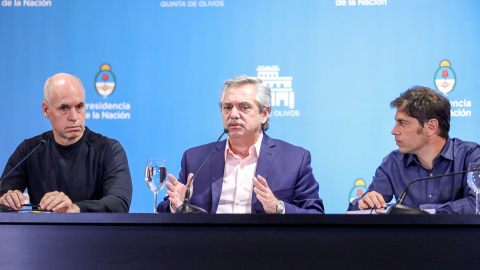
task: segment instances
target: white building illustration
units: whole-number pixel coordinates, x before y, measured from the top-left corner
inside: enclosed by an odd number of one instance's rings
[[[292,89],[292,77],[279,77],[278,75],[280,70],[278,66],[274,65],[272,66],[258,66],[256,70],[257,70],[257,76],[266,84],[271,88],[272,92],[272,106],[281,106],[281,102],[283,101],[283,106],[287,106],[292,109],[294,108],[294,93]]]

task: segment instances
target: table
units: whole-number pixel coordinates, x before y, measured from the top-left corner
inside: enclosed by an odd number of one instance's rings
[[[0,269],[310,269],[460,269],[474,269],[475,258],[480,252],[480,216],[468,215],[431,215],[427,216],[393,215],[218,215],[136,214],[86,213],[77,214],[0,213],[0,248],[1,252]]]

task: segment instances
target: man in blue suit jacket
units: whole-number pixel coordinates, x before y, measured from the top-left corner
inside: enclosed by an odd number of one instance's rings
[[[311,157],[309,151],[282,141],[270,138],[263,132],[268,129],[271,104],[271,89],[256,77],[241,76],[226,81],[223,89],[220,104],[223,120],[223,126],[229,129],[229,138],[217,144],[212,153],[194,179],[190,203],[211,213],[324,213],[323,203],[318,194],[318,184],[313,175],[311,165]],[[186,188],[185,184],[189,182],[195,172],[199,168],[201,163],[215,144],[211,143],[189,149],[183,154],[181,171],[178,181],[172,174],[167,175],[172,183],[167,183],[167,198],[157,206],[158,212],[172,212],[183,203]]]

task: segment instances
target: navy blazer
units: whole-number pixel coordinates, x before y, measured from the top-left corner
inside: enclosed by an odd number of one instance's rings
[[[312,173],[310,152],[300,147],[295,146],[280,140],[273,139],[264,134],[255,175],[260,175],[265,178],[274,195],[285,203],[285,213],[324,213],[323,201],[319,197],[318,192],[319,186]],[[219,142],[202,168],[194,178],[193,187],[193,192],[190,203],[204,209],[210,213],[216,213],[221,193],[223,181],[225,162],[224,154],[227,140]],[[195,172],[215,143],[211,143],[185,150],[182,160],[179,181],[185,184],[188,175]],[[263,206],[253,191],[252,198],[252,213],[265,213]],[[156,207],[158,212],[170,212],[168,197]]]

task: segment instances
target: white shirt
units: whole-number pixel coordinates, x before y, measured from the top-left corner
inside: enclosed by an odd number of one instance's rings
[[[223,182],[218,208],[216,213],[251,213],[251,208],[253,188],[253,184],[252,179],[255,175],[261,144],[263,137],[263,133],[261,133],[259,138],[256,143],[249,148],[249,154],[247,157],[243,158],[233,153],[229,146],[229,141],[227,141],[225,152],[225,164]]]

